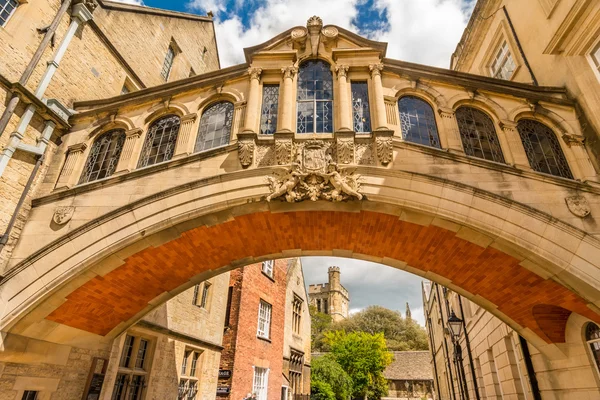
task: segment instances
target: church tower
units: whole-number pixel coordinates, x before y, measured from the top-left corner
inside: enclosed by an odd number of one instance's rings
[[[309,286],[309,292],[310,304],[316,307],[319,312],[331,315],[333,321],[336,322],[347,318],[349,314],[349,292],[341,285],[341,275],[340,268],[336,266],[331,266],[328,270],[328,283],[312,285]]]
[[[412,320],[412,317],[410,307],[408,302],[406,302],[406,310],[405,319],[408,320]]]

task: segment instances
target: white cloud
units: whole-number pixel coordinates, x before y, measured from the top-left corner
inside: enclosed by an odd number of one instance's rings
[[[388,57],[437,66],[447,67],[452,53],[461,36],[467,20],[465,8],[470,11],[474,0],[375,0],[375,6],[378,11],[387,13],[388,23],[385,29],[367,33],[371,39],[388,42]],[[259,44],[294,26],[305,25],[308,18],[316,13],[322,18],[325,24],[334,24],[358,33],[358,28],[351,23],[358,14],[357,6],[364,0],[331,0],[326,2],[321,0],[265,0],[249,17],[250,23],[248,28],[244,27],[240,18],[242,3],[236,0],[234,10],[228,10],[230,17],[225,16],[227,0],[190,0],[188,7],[192,10],[214,11],[216,18],[215,26],[222,66],[225,67],[244,62],[243,48]]]
[[[110,0],[113,1],[128,4],[143,6],[144,4],[143,0]]]

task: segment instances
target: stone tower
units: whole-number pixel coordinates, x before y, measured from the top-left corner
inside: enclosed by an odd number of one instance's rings
[[[310,304],[316,307],[319,312],[331,315],[334,322],[339,321],[348,317],[349,305],[349,295],[347,290],[342,286],[340,268],[336,266],[331,266],[328,270],[328,283],[311,285],[309,287],[309,292]]]
[[[409,304],[410,303],[406,302],[406,314],[405,316],[406,320],[411,320],[412,318],[412,316]]]

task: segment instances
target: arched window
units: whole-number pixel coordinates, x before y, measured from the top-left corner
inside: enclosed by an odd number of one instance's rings
[[[600,371],[600,327],[594,323],[588,323],[586,329],[586,340],[591,352],[592,356],[599,371]]]
[[[101,134],[93,143],[82,174],[80,178],[79,184],[90,182],[111,176],[115,171],[125,140],[125,131],[121,129],[116,129]]]
[[[161,162],[170,160],[174,153],[176,143],[180,125],[180,118],[175,115],[168,115],[157,120],[151,125],[147,133],[144,144],[138,164],[138,168],[144,167],[156,164]]]
[[[473,108],[463,106],[456,109],[456,117],[464,150],[467,155],[501,163],[505,162],[493,122],[489,116],[483,112]]]
[[[222,101],[214,104],[205,109],[201,118],[194,151],[198,152],[229,144],[230,138],[234,109],[233,103]]]
[[[556,136],[552,130],[538,121],[523,119],[518,122],[517,128],[531,167],[536,171],[566,178],[573,179],[573,177],[563,152]]]
[[[432,107],[425,101],[417,97],[411,96],[405,96],[400,99],[398,103],[400,118],[400,122],[403,140],[407,141],[433,147],[440,148],[440,142],[434,114]]]
[[[298,77],[297,131],[299,133],[329,133],[333,132],[333,79],[330,67],[326,62],[319,60],[310,60],[301,65]]]

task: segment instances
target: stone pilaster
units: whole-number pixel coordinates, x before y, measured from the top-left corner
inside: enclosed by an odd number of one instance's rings
[[[185,115],[181,118],[181,122],[179,132],[175,149],[174,158],[178,158],[185,157],[193,153],[194,149],[194,142],[190,139],[192,139],[192,129],[197,118],[197,114],[193,113]]]
[[[571,151],[571,157],[565,154],[569,160],[574,158],[578,171],[575,168],[571,167],[574,177],[584,180],[591,180],[596,178],[596,174],[593,166],[585,149],[585,137],[578,135],[570,135],[564,132],[562,138],[570,149]]]
[[[262,72],[261,68],[250,67],[248,71],[250,79],[250,85],[247,104],[245,127],[244,126],[243,132],[257,132],[259,131],[260,101],[260,77]]]
[[[512,121],[501,121],[500,126],[504,134],[505,139],[511,154],[512,161],[506,160],[509,163],[522,170],[532,170],[519,134],[517,128],[517,124]]]
[[[143,132],[141,128],[136,128],[130,130],[126,132],[126,138],[122,152],[116,169],[115,174],[120,174],[129,172],[135,168],[135,160],[137,159],[136,155],[139,155],[141,143],[139,139]]]
[[[349,67],[346,65],[337,65],[335,68],[337,75],[339,99],[340,131],[352,131],[353,129],[352,113],[348,91],[347,74]]]
[[[387,121],[385,107],[385,103],[382,83],[381,72],[385,66],[382,64],[370,64],[369,67],[371,73],[371,77],[373,92],[373,96],[375,100],[375,124],[376,130],[388,130]]]
[[[78,177],[75,172],[80,170],[79,166],[83,160],[83,155],[87,147],[86,143],[82,143],[73,145],[68,148],[66,160],[56,185],[56,189],[66,189],[72,187],[77,184],[77,179]]]
[[[440,132],[440,141],[441,147],[447,149],[452,152],[463,154],[464,152],[458,126],[456,119],[454,110],[447,108],[439,108],[438,112],[442,120],[442,131]]]
[[[294,78],[299,69],[293,66],[289,66],[282,69],[283,79],[283,87],[281,99],[282,100],[281,113],[279,120],[279,127],[278,131],[287,132],[294,132],[295,128],[293,116],[295,103],[293,97],[293,86]]]

